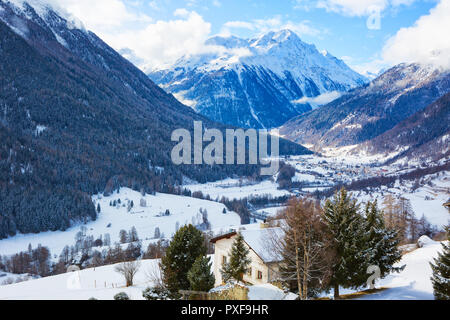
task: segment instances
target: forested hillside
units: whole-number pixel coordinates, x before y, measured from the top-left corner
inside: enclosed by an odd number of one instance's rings
[[[192,129],[194,120],[204,121],[205,126],[224,128],[199,115],[159,88],[141,72],[92,33],[75,27],[72,23],[49,9],[38,13],[26,3],[22,9],[0,0],[0,106],[0,239],[14,234],[54,230],[64,230],[74,221],[97,218],[90,195],[100,192],[108,193],[120,186],[128,186],[137,190],[173,192],[185,176],[201,182],[223,178],[233,175],[258,175],[259,166],[174,166],[169,156],[173,144],[170,138],[171,132],[178,128]],[[281,148],[296,153],[310,152],[301,146],[281,141]]]

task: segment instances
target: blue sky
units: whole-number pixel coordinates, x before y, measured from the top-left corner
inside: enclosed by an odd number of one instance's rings
[[[234,35],[247,38],[272,30],[289,28],[298,33],[304,41],[315,44],[320,51],[324,49],[345,61],[359,72],[369,71],[376,72],[382,68],[404,60],[413,60],[427,55],[430,48],[446,52],[450,47],[447,38],[432,42],[429,38],[435,37],[448,38],[448,21],[450,21],[450,0],[277,0],[87,0],[53,0],[81,19],[87,27],[97,33],[116,49],[125,49],[133,53],[136,63],[146,70],[155,66],[172,62],[181,55],[201,52],[203,40],[215,34]],[[421,37],[415,41],[416,33]],[[410,46],[416,46],[413,51]]]
[[[281,1],[224,0],[219,1],[203,0],[194,1],[172,0],[156,0],[148,2],[134,2],[130,0],[129,4],[134,4],[155,20],[168,20],[173,18],[173,12],[179,8],[184,8],[198,12],[204,19],[212,25],[212,34],[221,33],[226,23],[232,21],[252,22],[256,20],[262,20],[279,19],[285,22],[289,21],[300,24],[304,23],[311,28],[311,34],[307,31],[300,35],[304,41],[315,44],[320,50],[325,49],[334,55],[356,65],[367,63],[378,56],[385,42],[401,28],[413,25],[416,20],[436,5],[436,1],[419,1],[396,6],[389,6],[381,12],[380,28],[370,30],[367,26],[368,15],[364,14],[360,16],[316,7],[313,2],[301,2],[285,0]],[[257,35],[261,30],[250,30],[246,28],[230,28],[232,34],[243,37],[251,37]]]

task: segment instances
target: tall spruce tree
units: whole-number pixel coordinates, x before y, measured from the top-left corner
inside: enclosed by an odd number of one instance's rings
[[[205,256],[207,250],[204,243],[204,238],[202,232],[197,229],[192,225],[188,225],[180,228],[175,234],[167,250],[165,255],[161,260],[161,266],[164,284],[174,297],[178,297],[178,290],[190,290],[190,283],[188,279],[188,274],[197,258],[200,257]]]
[[[244,275],[248,270],[251,260],[249,257],[249,250],[246,245],[243,237],[241,233],[238,233],[233,243],[229,257],[229,261],[225,262],[222,267],[221,272],[223,280],[226,283],[233,279],[238,281],[242,281]]]
[[[334,257],[332,265],[332,274],[330,282],[330,286],[334,288],[334,295],[335,299],[339,299],[339,286],[347,288],[356,288],[364,284],[367,279],[366,271],[368,264],[368,254],[365,242],[364,218],[359,214],[359,207],[354,199],[349,196],[346,190],[343,188],[338,192],[336,192],[333,199],[326,201],[324,209],[324,218],[327,224],[330,235],[332,239],[332,245],[334,248]]]
[[[195,291],[202,291],[207,292],[214,287],[215,280],[214,276],[211,271],[211,266],[212,264],[207,256],[199,256],[196,260],[188,273],[187,277],[190,283],[191,289]]]
[[[442,242],[443,252],[439,253],[437,258],[434,259],[434,263],[431,263],[431,267],[433,272],[431,279],[433,287],[434,295],[436,300],[450,300],[450,243],[446,244]],[[448,226],[446,228],[447,234],[447,238],[450,242],[450,227]]]
[[[369,256],[369,264],[379,266],[382,278],[391,272],[399,272],[405,268],[392,266],[401,259],[401,254],[397,247],[399,243],[398,234],[395,230],[386,228],[384,220],[384,213],[378,209],[377,201],[373,202],[368,201],[365,210],[365,218],[366,220],[365,229],[367,240],[366,242]]]

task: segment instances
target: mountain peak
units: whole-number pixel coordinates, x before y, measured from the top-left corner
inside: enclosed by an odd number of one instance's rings
[[[258,38],[251,41],[251,45],[255,47],[264,47],[271,46],[288,42],[302,42],[298,35],[294,32],[289,29],[285,29],[278,31],[270,31],[264,34]]]

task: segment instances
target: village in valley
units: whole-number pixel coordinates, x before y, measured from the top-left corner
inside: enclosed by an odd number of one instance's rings
[[[45,282],[50,287],[60,288],[71,275],[64,273],[68,265],[74,264],[82,268],[77,273],[80,279],[79,289],[67,291],[67,298],[91,298],[112,299],[116,293],[125,292],[134,299],[149,297],[159,299],[165,296],[153,291],[146,296],[139,294],[153,284],[156,288],[164,282],[160,262],[161,257],[178,231],[191,225],[202,231],[208,243],[205,248],[211,271],[211,297],[228,299],[234,294],[247,299],[297,299],[297,295],[280,282],[280,264],[283,260],[282,254],[269,245],[276,238],[283,238],[288,200],[293,197],[300,199],[311,199],[315,197],[332,199],[333,192],[326,196],[326,192],[340,186],[349,186],[357,178],[369,179],[382,176],[391,177],[410,171],[405,165],[381,166],[374,162],[345,161],[341,158],[307,155],[279,159],[290,168],[290,182],[280,181],[280,173],[266,180],[256,181],[241,179],[228,179],[214,183],[196,184],[191,181],[185,187],[186,195],[146,194],[122,187],[108,196],[100,195],[92,196],[99,214],[98,220],[64,231],[48,232],[37,235],[20,235],[0,241],[0,251],[9,255],[22,254],[44,247],[49,250],[47,264],[62,268],[60,275],[45,274],[43,270],[26,271],[30,268],[20,260],[9,260],[5,255],[1,263],[11,270],[0,274],[3,284],[0,288],[0,297],[10,296],[12,288],[21,298],[32,299],[40,290],[33,290]],[[450,177],[446,171],[422,176],[419,183],[415,180],[396,179],[389,185],[373,185],[349,192],[349,196],[355,199],[363,211],[367,202],[377,200],[379,209],[392,214],[395,207],[400,211],[406,208],[408,216],[403,227],[416,230],[412,238],[405,234],[401,244],[403,257],[395,264],[399,266],[416,254],[421,260],[420,267],[429,270],[414,281],[409,278],[418,276],[419,269],[385,274],[383,279],[377,279],[377,287],[382,288],[385,296],[400,289],[400,296],[411,294],[421,298],[432,294],[428,261],[431,255],[437,254],[441,244],[430,239],[440,234],[448,221],[448,205]],[[249,263],[242,277],[231,285],[223,279],[223,267],[229,260],[237,236],[242,236],[243,243],[248,252]],[[115,265],[123,257],[140,262],[136,272],[133,286],[125,286]],[[366,289],[364,282],[352,288],[341,288],[341,293],[346,297],[371,298],[369,294],[356,294]],[[61,294],[60,289],[50,290],[46,298],[51,299]],[[333,290],[314,293],[316,297],[327,298]],[[184,290],[183,295],[199,293],[194,290]],[[243,224],[243,212],[246,212],[248,221]],[[372,296],[380,298],[384,297],[381,291]],[[246,203],[245,211],[237,204]],[[414,220],[414,226],[405,224]]]

